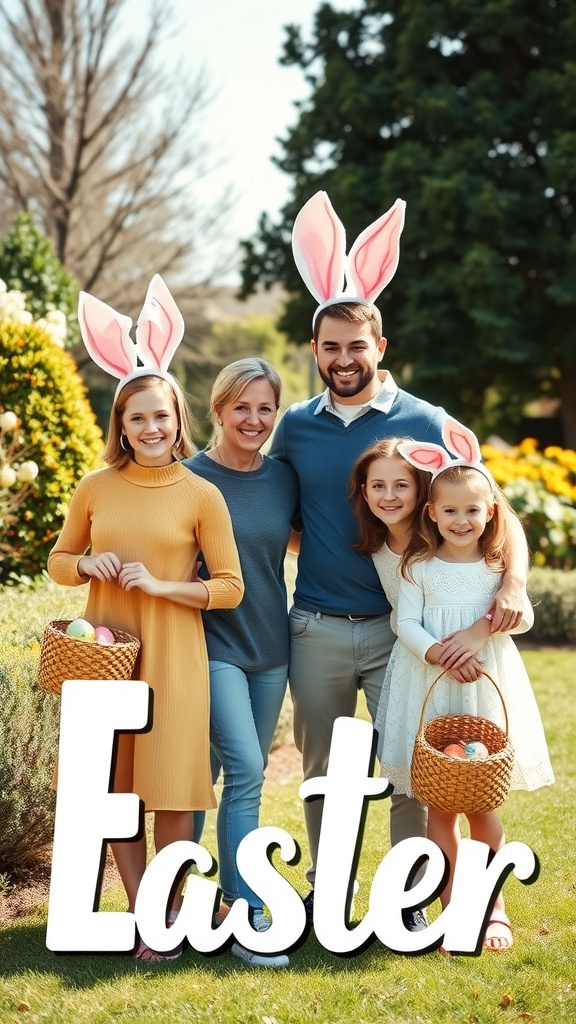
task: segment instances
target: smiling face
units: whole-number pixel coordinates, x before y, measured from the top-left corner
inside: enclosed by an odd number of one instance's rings
[[[344,404],[362,404],[370,400],[379,391],[378,365],[384,353],[387,343],[385,338],[375,339],[369,323],[360,321],[349,321],[325,315],[321,323],[317,341],[312,341],[312,347],[317,363],[319,375],[338,401]]]
[[[386,458],[375,458],[369,465],[363,491],[365,499],[372,513],[390,528],[401,524],[410,525],[418,499],[418,487],[413,473],[403,459],[396,457]]]
[[[443,481],[441,477],[433,483],[433,500],[427,506],[429,516],[436,524],[443,541],[438,550],[462,559],[479,551],[479,541],[488,523],[494,515],[494,502],[489,485],[481,473],[472,470],[470,478],[457,482]]]
[[[172,450],[176,441],[179,425],[174,401],[166,392],[163,387],[158,384],[135,393],[127,399],[121,421],[123,435],[133,452],[134,461],[143,466],[157,467],[171,464],[174,459]]]
[[[227,451],[245,455],[249,453],[256,454],[269,438],[273,429],[277,413],[275,392],[269,380],[265,378],[258,378],[249,383],[242,391],[236,401],[215,407],[221,421],[221,444]]]

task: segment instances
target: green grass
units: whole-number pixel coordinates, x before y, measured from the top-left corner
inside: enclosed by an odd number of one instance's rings
[[[512,793],[502,812],[508,838],[527,842],[538,854],[541,870],[536,883],[526,887],[510,876],[504,889],[514,928],[514,947],[508,953],[446,959],[437,953],[410,958],[392,953],[376,941],[362,954],[348,958],[334,956],[318,945],[313,935],[291,955],[290,970],[275,972],[245,968],[227,952],[207,959],[188,948],[180,961],[159,965],[136,964],[129,956],[54,955],[45,948],[45,912],[41,912],[0,931],[0,1021],[29,1021],[110,1024],[114,1022],[262,1022],[266,1024],[298,1024],[302,1022],[412,1024],[492,1024],[499,1022],[533,1021],[539,1024],[576,1021],[576,905],[574,847],[576,708],[573,679],[576,673],[576,653],[544,650],[524,652],[546,725],[557,782],[555,786],[536,793]],[[356,900],[357,917],[366,911],[370,882],[388,844],[388,803],[379,801],[370,807],[358,873],[361,888]],[[286,827],[305,850],[298,782],[266,786],[262,821]],[[300,892],[305,893],[305,855],[299,864],[282,870]],[[122,909],[121,894],[116,890],[104,896],[103,909]],[[214,814],[210,814],[203,842],[214,852]]]

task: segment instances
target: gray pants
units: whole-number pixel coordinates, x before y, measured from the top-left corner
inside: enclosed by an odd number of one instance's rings
[[[354,620],[344,616],[330,616],[293,607],[290,613],[290,686],[294,707],[294,733],[296,746],[302,754],[304,780],[326,774],[334,720],[341,716],[353,717],[356,710],[358,688],[364,690],[370,716],[374,722],[386,668],[395,637],[387,615]],[[390,836],[392,844],[409,837],[426,835],[426,809],[417,801],[402,794],[391,796]],[[312,864],[305,875],[313,886],[320,832],[323,802],[322,798],[316,798],[304,804],[305,819]]]

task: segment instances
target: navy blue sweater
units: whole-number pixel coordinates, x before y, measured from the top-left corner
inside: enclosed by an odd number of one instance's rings
[[[371,557],[354,551],[351,545],[358,539],[358,527],[348,499],[349,478],[355,461],[366,448],[378,440],[390,437],[411,437],[417,440],[442,444],[441,431],[446,415],[445,411],[398,389],[389,412],[372,409],[346,425],[340,418],[324,408],[314,415],[322,396],[294,405],[287,410],[276,429],[270,455],[291,464],[298,474],[303,530],[294,603],[303,609],[335,615],[375,615],[390,612],[390,606],[383,592]]]

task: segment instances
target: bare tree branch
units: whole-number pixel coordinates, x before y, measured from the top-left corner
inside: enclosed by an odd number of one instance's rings
[[[141,300],[141,278],[160,267],[173,275],[186,271],[187,277],[206,277],[205,271],[192,271],[192,259],[198,244],[206,244],[207,234],[217,223],[231,197],[211,211],[197,208],[193,186],[205,173],[211,154],[198,138],[198,120],[210,99],[203,69],[162,68],[158,54],[173,25],[171,8],[154,1],[141,35],[123,33],[121,23],[127,0],[10,0],[0,5],[0,228],[5,227],[19,210],[31,209],[39,219],[39,226],[53,241],[57,255],[85,288],[96,289],[103,298],[136,282]]]

